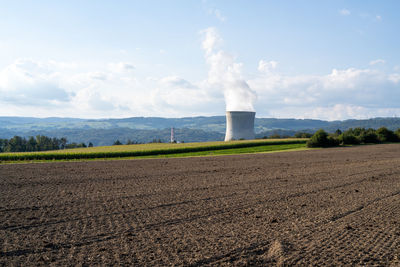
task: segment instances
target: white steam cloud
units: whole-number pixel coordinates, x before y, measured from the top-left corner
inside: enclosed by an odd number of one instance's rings
[[[208,75],[208,83],[213,86],[218,87],[223,89],[227,111],[254,111],[254,103],[257,97],[255,91],[252,90],[248,84],[242,77],[241,71],[242,67],[242,63],[236,63],[233,56],[225,52],[219,48],[222,42],[222,40],[215,28],[211,27],[202,31],[203,37],[204,38],[202,44],[205,54],[206,60],[210,68]]]

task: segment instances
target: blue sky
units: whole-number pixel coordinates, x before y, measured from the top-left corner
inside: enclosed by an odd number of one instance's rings
[[[400,1],[187,1],[32,1],[2,1],[0,8],[0,108],[0,116],[30,116],[45,117],[54,116],[92,118],[146,116],[176,117],[224,114],[225,109],[255,110],[258,117],[341,119],[400,115],[400,33]]]

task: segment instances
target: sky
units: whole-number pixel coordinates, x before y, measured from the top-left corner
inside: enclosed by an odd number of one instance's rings
[[[258,117],[336,120],[400,116],[400,0],[355,0],[351,1],[289,0],[278,1],[182,0],[111,1],[89,0],[48,1],[44,0],[2,0],[0,7],[0,116],[101,118],[150,117],[179,117],[224,115],[226,110],[255,110]]]

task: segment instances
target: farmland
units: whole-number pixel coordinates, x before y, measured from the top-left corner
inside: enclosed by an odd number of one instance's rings
[[[74,162],[61,162],[37,164],[0,164],[0,265],[127,265],[148,266],[183,265],[190,266],[209,265],[357,265],[400,265],[400,259],[400,144],[386,144],[382,145],[334,148],[266,154],[253,154],[212,157]]]
[[[112,158],[133,157],[137,158],[150,157],[176,157],[226,154],[249,153],[274,151],[305,148],[306,139],[299,139],[294,138],[290,139],[278,139],[241,141],[221,142],[179,143],[181,144],[167,143],[139,144],[131,145],[108,146],[104,147],[81,148],[39,152],[5,153],[0,153],[0,162],[39,160],[69,160],[96,159],[102,158],[108,159]]]

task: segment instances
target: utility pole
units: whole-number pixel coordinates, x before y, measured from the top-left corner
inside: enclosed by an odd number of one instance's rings
[[[174,129],[172,126],[171,131],[171,137],[170,142],[173,143],[175,142],[174,133]]]

